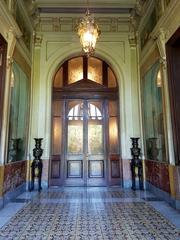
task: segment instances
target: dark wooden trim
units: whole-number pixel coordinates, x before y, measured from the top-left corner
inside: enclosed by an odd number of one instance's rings
[[[86,79],[87,79],[88,75],[87,77],[88,69],[88,60],[86,56],[83,56],[83,78]]]
[[[85,80],[82,80],[66,86],[64,88],[58,89],[54,88],[53,91],[53,99],[61,99],[68,98],[73,99],[71,98],[77,99],[75,98],[90,99],[88,98],[93,99],[91,98],[97,99],[101,99],[99,98],[106,99],[117,99],[118,97],[118,88],[109,88],[103,85],[99,84],[87,79],[83,79]]]
[[[118,96],[118,93],[115,91],[109,91],[105,92],[101,91],[98,92],[93,90],[88,92],[77,91],[73,91],[69,92],[69,91],[56,92],[53,93],[53,97],[54,101],[55,99],[57,100],[69,98],[70,99],[107,99],[116,100]]]
[[[107,71],[108,68],[108,64],[107,66],[106,62],[103,62],[103,85],[107,87],[108,87],[108,69]]]
[[[61,155],[52,155],[51,160],[51,179],[59,179],[61,176]],[[58,173],[55,177],[53,170],[53,164],[56,163],[56,167],[58,168],[57,171]]]
[[[63,65],[63,86],[69,85],[68,84],[68,61],[66,61]]]
[[[167,43],[166,46],[167,62],[168,82],[170,99],[171,117],[172,120],[173,138],[174,145],[175,159],[176,164],[180,165],[180,110],[179,106],[180,102],[180,96],[179,92],[180,86],[180,38],[180,28],[179,28],[170,39]]]
[[[3,111],[4,95],[5,82],[6,68],[6,63],[7,47],[7,43],[4,38],[3,38],[1,34],[0,37],[0,56],[1,54],[0,58],[2,55],[2,59],[0,67],[0,134],[1,136],[2,123]]]

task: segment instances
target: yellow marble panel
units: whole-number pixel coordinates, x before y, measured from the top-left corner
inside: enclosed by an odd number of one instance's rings
[[[4,166],[0,166],[0,197],[4,196],[3,195],[3,188],[4,174]]]
[[[169,176],[170,184],[171,196],[175,197],[176,194],[175,189],[174,183],[175,185],[174,180],[174,166],[170,165],[169,166]]]

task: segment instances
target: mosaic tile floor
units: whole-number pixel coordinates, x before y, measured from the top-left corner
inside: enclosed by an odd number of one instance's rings
[[[118,188],[63,188],[61,189],[51,189],[47,191],[42,191],[39,195],[38,193],[33,197],[31,201],[25,201],[27,198],[19,197],[16,203],[23,202],[25,205],[11,218],[9,222],[0,229],[0,240],[122,240],[180,240],[180,231],[168,220],[155,209],[150,203],[150,201],[156,201],[156,198],[149,193],[139,191],[135,192],[128,190],[122,190]],[[157,199],[160,204],[162,203]]]

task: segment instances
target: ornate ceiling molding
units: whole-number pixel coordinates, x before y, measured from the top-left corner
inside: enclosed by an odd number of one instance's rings
[[[41,16],[39,17],[38,18],[38,22],[36,19],[36,29],[34,29],[38,32],[75,32],[76,27],[80,21],[80,17],[67,17],[49,16]],[[130,25],[129,18],[111,17],[97,17],[96,20],[97,23],[101,29],[102,32],[129,32],[130,30]]]

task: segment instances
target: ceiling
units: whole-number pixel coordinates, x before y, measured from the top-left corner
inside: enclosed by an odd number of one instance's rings
[[[77,7],[75,8],[82,7],[88,7],[86,6],[97,8],[105,7],[108,8],[117,8],[115,7],[122,8],[131,8],[135,6],[136,2],[136,0],[88,0],[90,1],[82,0],[37,0],[33,1],[39,6],[42,7],[53,7],[51,6],[58,7]]]
[[[34,7],[39,10],[40,13],[63,13],[67,14],[76,13],[74,14],[84,13],[85,9],[89,8],[91,12],[103,14],[103,13],[108,14],[117,14],[130,13],[131,9],[135,8],[137,0],[86,0],[33,0]],[[25,0],[26,4],[29,1]]]

